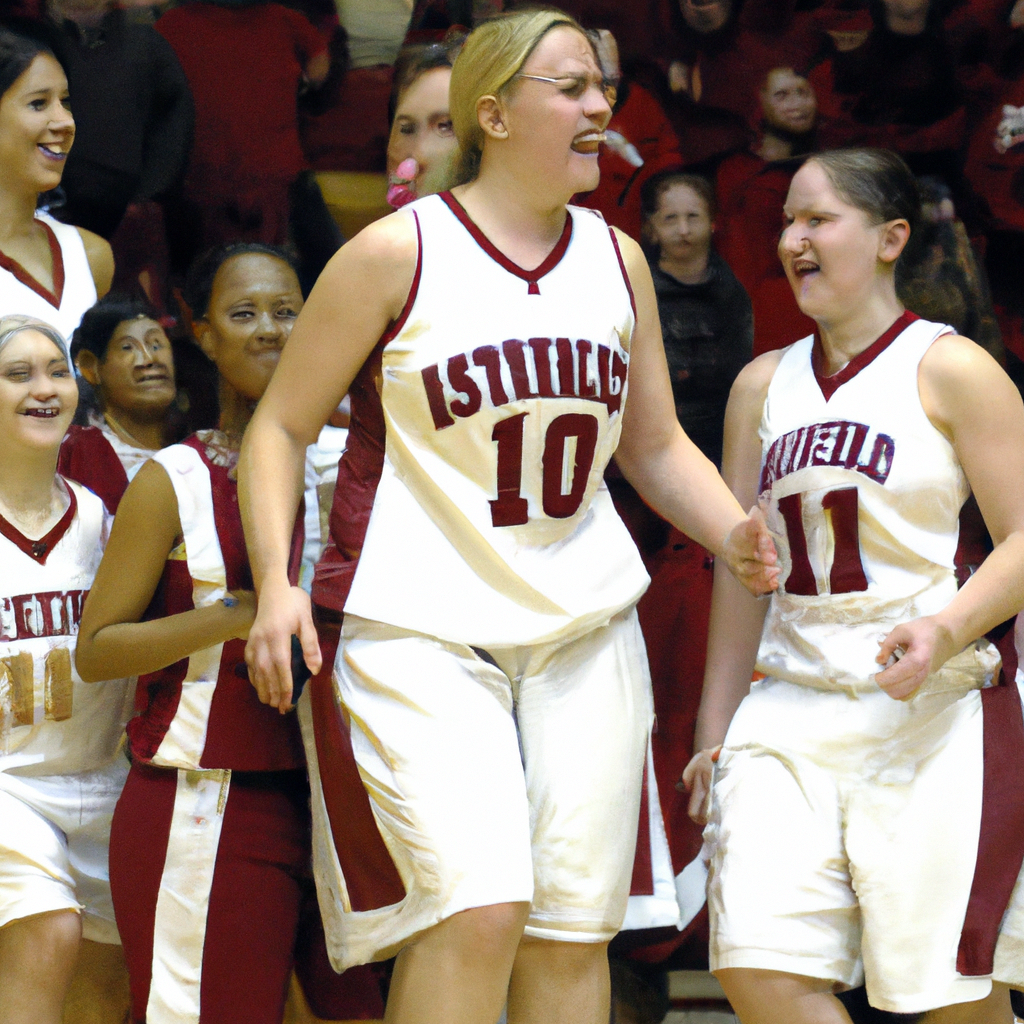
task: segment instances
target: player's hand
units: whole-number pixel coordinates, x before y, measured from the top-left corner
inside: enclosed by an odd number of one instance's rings
[[[936,618],[928,616],[916,619],[896,626],[881,643],[876,662],[884,667],[874,678],[880,688],[895,700],[908,700],[915,694],[930,673],[936,670],[958,651],[949,630],[938,622]]]
[[[736,525],[727,536],[723,548],[722,555],[734,576],[755,596],[761,596],[777,589],[780,570],[777,564],[777,554],[774,542],[769,532],[762,511],[755,505],[746,519]]]
[[[701,751],[694,755],[684,770],[678,787],[689,791],[688,815],[696,823],[702,826],[707,823],[710,807],[713,765],[718,760],[722,747],[718,746]]]
[[[298,635],[306,665],[313,674],[318,673],[323,663],[312,615],[309,596],[301,588],[289,586],[286,580],[279,584],[267,581],[259,595],[255,620],[249,631],[245,654],[250,679],[257,691],[260,700],[284,713],[291,709],[292,684],[291,661],[291,636]]]

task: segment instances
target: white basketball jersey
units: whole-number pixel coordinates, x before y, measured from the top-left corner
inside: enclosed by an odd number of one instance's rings
[[[64,480],[72,499],[67,513],[47,536],[37,541],[29,540],[0,518],[0,770],[29,775],[69,774],[102,767],[116,756],[133,697],[128,679],[87,684],[82,682],[74,665],[74,648],[84,601],[93,580],[105,545],[111,519],[101,500],[84,486]]]
[[[873,690],[878,644],[897,623],[937,612],[955,596],[954,562],[960,509],[970,489],[951,443],[929,422],[918,393],[918,365],[933,340],[953,329],[904,314],[892,329],[833,378],[817,378],[812,365],[813,336],[798,342],[785,351],[769,387],[760,427],[762,446],[761,503],[777,547],[782,574],[765,622],[757,668],[766,675],[822,689]],[[928,688],[954,689],[979,684],[999,663],[986,644],[969,648],[929,679]]]
[[[77,228],[60,223],[45,213],[36,211],[36,220],[43,225],[49,237],[53,264],[53,292],[35,279],[16,262],[0,252],[0,317],[14,314],[32,316],[53,326],[69,341],[84,312],[97,301],[97,293],[81,236]]]
[[[602,479],[619,438],[635,312],[622,261],[608,225],[593,211],[569,207],[562,237],[549,257],[534,271],[524,271],[501,254],[473,224],[455,198],[446,192],[410,204],[419,236],[419,262],[407,309],[383,341],[381,393],[386,433],[384,464],[346,611],[443,638],[485,647],[521,645],[575,636],[603,623],[642,594],[649,579]]]

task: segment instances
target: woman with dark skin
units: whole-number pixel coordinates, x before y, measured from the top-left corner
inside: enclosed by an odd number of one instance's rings
[[[176,395],[174,359],[171,342],[148,304],[121,296],[109,295],[87,311],[72,340],[72,355],[81,376],[92,389],[100,407],[88,412],[88,426],[72,426],[61,450],[61,471],[89,487],[102,497],[113,513],[128,483],[152,454],[169,442],[169,417]]]
[[[37,208],[40,195],[59,186],[65,160],[74,140],[75,128],[64,70],[44,43],[0,29],[0,314],[21,313],[41,317],[70,337],[85,310],[109,289],[114,269],[110,245],[103,239],[87,230],[62,226]]]

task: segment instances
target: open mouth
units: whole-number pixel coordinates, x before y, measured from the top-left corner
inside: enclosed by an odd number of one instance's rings
[[[169,375],[162,372],[160,373],[151,373],[140,376],[136,378],[136,382],[141,384],[150,383],[158,383],[167,382],[169,379]]]
[[[67,153],[60,148],[53,145],[42,144],[38,144],[37,149],[48,159],[57,162],[61,162],[66,159]]]
[[[807,277],[819,271],[819,266],[807,260],[796,260],[793,264],[793,271],[796,276],[801,277]]]
[[[581,134],[574,139],[570,147],[574,152],[586,155],[595,155],[598,153],[600,144],[606,140],[604,132],[592,131]]]
[[[22,415],[44,419],[49,419],[56,418],[60,413],[60,409],[56,407],[44,407],[40,408],[30,408],[23,411]]]

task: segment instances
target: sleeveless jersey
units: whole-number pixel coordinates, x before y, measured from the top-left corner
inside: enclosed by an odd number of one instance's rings
[[[115,512],[128,485],[143,464],[154,455],[154,451],[129,445],[114,433],[102,419],[87,426],[72,425],[62,443],[58,460],[58,469],[61,474],[84,484],[101,497],[109,510]]]
[[[569,639],[601,624],[639,598],[649,581],[635,548],[613,506],[602,476],[619,438],[636,310],[616,241],[597,212],[569,207],[561,239],[538,268],[525,272],[489,243],[450,192],[411,203],[419,240],[418,266],[407,305],[367,365],[377,384],[353,388],[353,436],[372,414],[355,408],[361,396],[379,395],[383,439],[350,437],[350,446],[364,443],[370,452],[361,469],[342,463],[336,494],[345,503],[348,476],[364,477],[367,464],[380,471],[375,490],[362,480],[359,492],[373,502],[345,612],[476,646],[508,646]],[[336,543],[352,528],[331,515]]]
[[[953,330],[906,313],[882,337],[832,378],[818,377],[812,361],[813,335],[791,346],[781,360],[769,386],[760,427],[763,455],[759,499],[777,546],[781,571],[779,590],[772,597],[761,640],[757,668],[766,675],[823,689],[874,690],[878,644],[896,624],[941,610],[957,592],[954,567],[960,509],[970,490],[951,443],[929,422],[918,393],[918,365],[934,339]],[[984,641],[955,656],[925,684],[928,689],[957,689],[980,685],[997,667],[999,659]]]
[[[36,220],[41,223],[48,235],[53,265],[53,292],[39,282],[18,263],[0,252],[0,316],[17,314],[32,316],[53,326],[69,341],[84,312],[97,301],[97,293],[81,236],[75,227],[63,224],[41,211],[36,211]]]
[[[109,530],[110,517],[98,496],[76,483],[65,480],[71,503],[61,519],[46,536],[33,542],[0,517],[0,771],[41,776],[76,773],[101,768],[116,756],[131,703],[130,680],[122,679],[84,684],[74,665],[74,649],[84,602],[98,567]]]
[[[243,640],[235,639],[199,651],[167,668],[139,678],[136,706],[139,714],[127,724],[132,758],[158,766],[189,769],[208,768],[261,771],[297,768],[305,765],[296,715],[284,715],[260,702],[246,672]],[[217,431],[201,431],[183,442],[164,449],[152,456],[168,474],[176,495],[183,541],[171,552],[147,618],[156,618],[214,604],[232,590],[253,589],[238,506],[235,473],[238,455]]]

